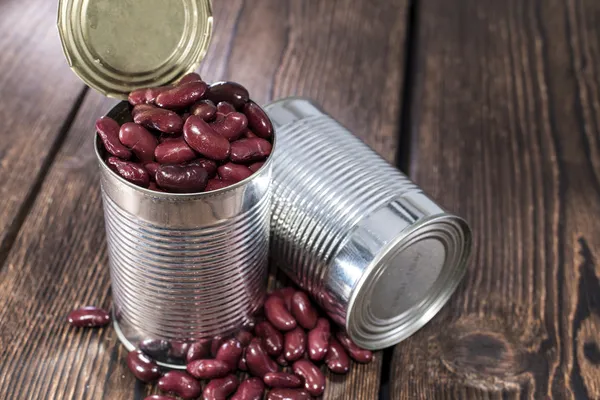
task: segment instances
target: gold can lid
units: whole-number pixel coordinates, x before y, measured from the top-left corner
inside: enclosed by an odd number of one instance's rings
[[[110,97],[125,99],[133,89],[170,84],[198,67],[205,55],[210,42],[213,20],[210,0],[60,0],[58,14],[58,28],[64,52],[71,68],[87,85]]]

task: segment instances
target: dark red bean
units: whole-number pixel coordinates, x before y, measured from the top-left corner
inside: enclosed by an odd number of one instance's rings
[[[120,127],[118,123],[111,118],[107,117],[102,117],[95,122],[96,130],[107,152],[114,156],[118,157],[124,160],[130,159],[132,155],[131,151],[119,141],[119,133]]]
[[[192,106],[190,109],[191,114],[198,116],[207,122],[214,119],[217,113],[217,109],[214,103],[210,100],[201,100]]]
[[[252,131],[253,133],[262,138],[266,139],[270,138],[273,134],[273,127],[271,122],[269,118],[262,108],[255,103],[250,101],[244,105],[243,111],[248,119],[248,126]]]
[[[199,397],[202,392],[201,384],[191,376],[186,373],[179,371],[169,371],[158,381],[158,386],[159,390],[175,394],[186,400],[191,399],[189,400]]]
[[[248,370],[246,358],[246,349],[244,348],[238,364],[237,368],[242,371],[246,371]]]
[[[226,340],[228,338],[226,338],[222,336],[216,336],[212,339],[211,346],[211,355],[215,358],[221,346]]]
[[[230,400],[261,400],[263,399],[265,387],[263,381],[259,378],[250,378],[243,381],[239,386],[237,390]]]
[[[297,325],[296,321],[286,307],[286,304],[283,298],[277,295],[271,295],[267,297],[264,306],[265,316],[269,322],[278,329],[282,331],[288,331],[294,329]]]
[[[283,367],[285,367],[289,365],[289,364],[285,357],[285,353],[281,353],[276,359],[277,364],[278,364]]]
[[[185,359],[187,353],[190,345],[190,343],[184,341],[175,340],[171,341],[171,347],[168,353],[168,356],[173,358],[180,359]]]
[[[134,106],[131,112],[133,118],[135,119],[135,116],[143,112],[149,111],[153,111],[157,109],[159,109],[153,105],[147,104],[140,104],[135,106]]]
[[[342,345],[334,338],[330,338],[329,348],[327,354],[325,358],[325,362],[330,370],[335,373],[344,374],[348,372],[350,367],[350,360],[348,355]]]
[[[208,89],[208,85],[202,81],[193,81],[177,85],[170,89],[159,94],[156,98],[155,103],[160,107],[171,109],[182,109],[190,106],[202,98]]]
[[[245,179],[252,175],[253,173],[248,167],[244,165],[236,164],[230,162],[220,166],[217,170],[219,175],[221,179],[236,182],[236,183]]]
[[[156,175],[156,173],[160,165],[159,163],[155,162],[149,162],[144,164],[144,168],[148,171],[149,175],[151,181],[155,181]]]
[[[211,344],[212,340],[208,339],[201,339],[190,344],[188,349],[186,358],[186,362],[189,363],[193,361],[201,359],[205,359],[211,356],[210,352],[211,348]]]
[[[245,115],[237,112],[233,112],[218,120],[210,124],[213,130],[230,141],[233,141],[239,138],[246,128],[248,123],[248,121]]]
[[[236,375],[231,374],[223,378],[211,380],[207,385],[204,390],[203,395],[204,400],[226,400],[228,396],[235,392],[239,385],[239,381]]]
[[[135,90],[130,93],[128,99],[129,103],[134,106],[142,104],[153,104],[159,94],[172,88],[172,86],[162,86],[164,87],[144,88]]]
[[[203,191],[208,181],[208,175],[206,170],[201,167],[196,166],[176,165],[161,165],[156,174],[156,182],[160,187],[175,193],[194,193]]]
[[[150,339],[144,339],[139,345],[140,350],[152,357],[156,359],[165,357],[168,353],[171,347],[171,343],[169,341],[162,339]]]
[[[239,84],[234,82],[218,82],[211,85],[207,94],[208,98],[217,104],[220,102],[224,101],[228,102],[238,109],[240,109],[245,103],[249,101],[249,94],[246,88]]]
[[[157,364],[146,354],[139,350],[135,350],[128,353],[127,358],[127,363],[128,367],[135,377],[141,381],[147,383],[157,380],[161,377],[161,372]]]
[[[284,355],[286,360],[291,362],[297,360],[303,356],[306,350],[306,334],[301,327],[297,326],[296,328],[291,331],[285,333],[284,340]]]
[[[258,171],[263,166],[265,162],[264,162],[260,161],[262,162],[257,162],[252,164],[248,166],[249,169],[254,172]]]
[[[203,168],[207,171],[209,179],[210,178],[211,179],[215,177],[217,172],[217,165],[214,161],[206,159],[197,159],[187,163],[187,165],[194,165],[199,166]]]
[[[329,342],[331,335],[330,322],[325,318],[319,318],[315,327],[307,333],[307,345],[309,357],[312,361],[321,361],[327,354],[329,346]]]
[[[255,338],[246,349],[246,360],[249,372],[253,375],[258,377],[263,378],[266,373],[271,372],[277,372],[278,368],[277,364],[269,356],[260,339]]]
[[[187,364],[186,369],[189,374],[198,379],[209,379],[220,378],[225,376],[229,374],[232,370],[228,364],[225,361],[213,359],[199,359],[191,362]]]
[[[250,139],[242,139],[234,141],[231,146],[230,158],[232,162],[247,163],[245,162],[260,161],[265,160],[271,153],[272,147],[271,143],[264,139],[258,138],[252,138]]]
[[[243,348],[240,342],[237,339],[233,338],[225,341],[220,347],[216,355],[216,359],[223,361],[229,366],[231,371],[235,371],[243,352]]]
[[[147,129],[140,125],[129,121],[121,126],[119,134],[119,139],[123,145],[128,146],[141,162],[150,162],[154,161],[154,151],[158,144],[157,140]]]
[[[147,397],[143,400],[176,400],[176,399],[170,396],[158,395],[152,395]]]
[[[92,306],[89,306],[77,309],[70,312],[67,318],[69,324],[75,327],[101,327],[106,325],[110,323],[111,319],[110,314],[106,311],[102,309]]]
[[[342,332],[337,332],[336,337],[340,343],[345,349],[353,360],[359,363],[367,363],[371,362],[373,358],[373,354],[371,351],[363,349],[358,346],[348,337],[346,333]]]
[[[267,321],[263,321],[258,324],[255,328],[255,332],[258,337],[262,338],[263,342],[268,354],[274,357],[278,356],[282,352],[283,348],[283,335],[271,324]]]
[[[311,400],[312,398],[309,393],[305,390],[301,389],[296,389],[276,388],[278,389],[273,389],[268,393],[267,400]]]
[[[156,146],[154,153],[157,162],[161,164],[179,164],[196,159],[196,154],[183,138],[178,138],[171,140],[162,142]]]
[[[242,134],[242,137],[249,138],[254,138],[259,137],[253,133],[250,129],[246,129]]]
[[[301,291],[297,291],[292,297],[291,302],[291,312],[294,317],[300,326],[308,330],[313,329],[316,325],[318,317],[317,311],[312,305],[310,300],[307,294]]]
[[[201,76],[197,73],[193,72],[187,74],[180,79],[177,84],[180,85],[186,84],[186,83],[198,81],[202,81],[202,80]]]
[[[184,126],[184,137],[187,143],[196,151],[202,155],[210,159],[219,161],[227,159],[230,153],[230,145],[228,140],[214,131],[210,125],[201,118],[193,115],[188,118]]]
[[[317,366],[310,361],[303,359],[295,362],[292,367],[294,373],[304,379],[306,389],[311,396],[320,396],[324,392],[326,380],[324,375]]]
[[[158,130],[165,133],[175,134],[181,132],[183,128],[183,120],[179,115],[172,111],[151,106],[145,105],[142,109],[141,106],[136,106],[132,114],[134,122],[149,128]]]
[[[126,180],[136,185],[147,188],[149,186],[150,178],[149,174],[143,166],[133,162],[120,160],[119,158],[115,157],[108,157],[107,162],[108,166],[119,175]]]
[[[275,295],[280,297],[284,299],[285,304],[288,311],[291,311],[291,300],[293,296],[296,291],[297,290],[292,287],[286,287],[275,290],[271,294],[271,295]]]
[[[236,110],[234,106],[227,102],[223,101],[217,104],[217,110],[216,114],[217,118],[222,118],[231,113],[236,112]]]
[[[149,189],[154,191],[163,192],[165,191],[161,189],[156,185],[156,183],[154,182],[150,182],[148,188]]]
[[[265,384],[271,387],[276,388],[297,388],[302,387],[304,383],[301,378],[293,374],[282,372],[275,372],[271,373],[267,373],[263,379]]]
[[[235,184],[236,182],[235,181],[216,179],[210,179],[207,184],[206,189],[205,187],[205,192],[207,192],[224,188]]]
[[[251,341],[254,336],[250,331],[243,329],[239,331],[238,331],[235,336],[237,340],[241,343],[242,346],[247,346]]]

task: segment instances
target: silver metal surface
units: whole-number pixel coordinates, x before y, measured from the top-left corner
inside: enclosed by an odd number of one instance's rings
[[[278,146],[273,156],[273,197],[271,227],[271,257],[297,284],[309,292],[337,323],[345,327],[351,338],[363,348],[380,349],[397,343],[414,333],[434,316],[450,297],[463,275],[471,246],[471,233],[464,220],[445,212],[405,176],[389,164],[346,129],[307,100],[300,98],[289,98],[272,103],[265,108],[277,131]]]
[[[103,160],[103,146],[96,139],[96,151],[100,165],[102,190],[114,304],[115,324],[121,340],[130,351],[145,339],[185,340],[190,341],[231,332],[250,320],[251,314],[261,306],[266,287],[271,196],[270,188],[272,161],[268,160],[263,167],[251,177],[230,187],[209,193],[191,194],[162,193],[141,188],[126,181],[109,169]],[[108,114],[122,124],[129,115],[128,103],[121,103]],[[171,366],[184,365],[184,361],[158,355],[158,361]]]

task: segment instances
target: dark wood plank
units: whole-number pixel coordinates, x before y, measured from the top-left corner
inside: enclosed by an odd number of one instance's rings
[[[63,318],[73,307],[90,304],[110,307],[109,280],[97,167],[91,148],[92,125],[95,119],[107,111],[113,103],[92,91],[87,97],[24,225],[0,275],[0,377],[0,398],[18,398],[26,393],[34,398],[69,399],[141,399],[153,389],[136,383],[124,365],[124,349],[119,345],[112,329],[93,331],[75,331],[66,325]],[[229,79],[244,82],[260,103],[276,97],[298,93],[314,97],[344,123],[357,130],[370,143],[391,160],[394,155],[402,66],[404,0],[387,1],[347,0],[337,2],[261,0],[252,2],[232,1],[214,3],[216,18],[216,38],[200,73],[208,80]],[[375,362],[367,366],[356,366],[347,378],[332,377],[325,398],[370,400],[377,397],[382,357],[378,354]],[[318,73],[306,73],[318,68]]]
[[[0,186],[0,263],[3,261],[26,212],[39,187],[38,176],[44,173],[56,152],[61,139],[66,132],[62,128],[84,86],[72,73],[65,61],[56,32],[56,3],[41,0],[4,0],[0,5],[0,80],[0,118],[2,122],[0,148],[0,175],[2,179]]]
[[[593,0],[467,0],[453,3],[443,0],[420,0],[418,12],[416,82],[410,118],[412,141],[411,177],[449,209],[469,219],[475,234],[474,254],[462,286],[446,308],[426,328],[394,349],[391,399],[548,399],[600,399],[600,223],[600,146],[599,123],[600,3]]]

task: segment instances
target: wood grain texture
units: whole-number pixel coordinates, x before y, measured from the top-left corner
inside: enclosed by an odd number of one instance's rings
[[[449,209],[467,218],[475,233],[475,248],[467,274],[457,294],[435,319],[413,337],[394,348],[391,399],[600,399],[600,225],[597,218],[600,212],[600,144],[599,125],[600,83],[598,72],[600,49],[600,3],[593,0],[549,0],[523,1],[467,0],[455,3],[442,0],[420,0],[418,9],[417,50],[410,124],[412,134],[411,173],[413,179]]]
[[[93,331],[71,329],[63,318],[72,308],[89,304],[109,307],[111,302],[109,291],[110,287],[97,167],[91,146],[92,127],[95,119],[106,112],[115,103],[90,90],[28,216],[0,273],[0,333],[0,398],[140,400],[156,389],[135,382],[123,363],[125,352],[111,328]],[[259,103],[284,95],[299,94],[315,97],[329,111],[390,159],[395,155],[396,127],[402,71],[403,24],[405,0],[308,2],[270,0],[236,1],[214,2],[216,24],[214,41],[200,73],[208,80],[229,79],[244,82]],[[377,355],[376,361],[368,366],[356,366],[347,378],[332,377],[325,398],[371,400],[377,397],[382,356]]]
[[[56,4],[42,0],[5,0],[0,3],[0,92],[0,120],[2,124],[0,130],[0,178],[0,263],[4,260],[6,254],[30,204],[36,193],[38,176],[45,173],[65,132],[62,127],[84,86],[69,69],[62,52],[56,29]]]

